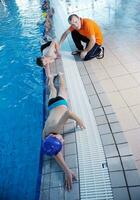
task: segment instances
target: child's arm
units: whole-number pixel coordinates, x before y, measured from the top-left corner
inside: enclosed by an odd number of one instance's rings
[[[45,73],[47,77],[51,75],[49,63],[45,68],[44,66],[45,72]],[[51,63],[51,62],[50,61],[50,63]]]
[[[78,126],[82,129],[85,129],[85,126],[80,118],[74,113],[70,111],[69,112],[69,118],[75,120],[76,122],[76,126]]]
[[[62,152],[60,152],[55,156],[54,157],[57,162],[61,167],[64,171],[65,173],[65,185],[68,191],[69,191],[72,189],[72,185],[74,178],[76,181],[76,177],[75,175],[72,171],[71,169],[70,171],[70,169],[66,163],[63,156]]]

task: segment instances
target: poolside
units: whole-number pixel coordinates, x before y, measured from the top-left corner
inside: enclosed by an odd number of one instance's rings
[[[139,81],[138,77],[140,60],[138,49],[139,43],[139,37],[136,42],[135,34],[139,32],[138,19],[134,20],[133,16],[135,16],[137,1],[133,2],[133,6],[128,3],[126,10],[124,9],[124,5],[119,1],[108,2],[102,1],[91,2],[86,9],[77,3],[73,2],[66,2],[62,1],[61,8],[69,12],[76,9],[81,16],[90,17],[95,18],[101,25],[104,31],[105,41],[105,58],[99,61],[95,59],[85,62],[81,62],[78,57],[75,57],[75,61],[85,88],[92,109],[94,114],[103,145],[111,182],[114,199],[134,199],[138,200],[140,195],[140,182],[138,169],[139,169],[139,141],[139,110],[137,109],[137,115],[132,111],[133,105],[138,106],[140,101],[138,96],[139,86]],[[44,163],[42,180],[41,195],[40,199],[46,198],[51,199],[102,199],[98,195],[94,196],[96,193],[93,188],[89,190],[91,196],[88,197],[88,190],[85,197],[83,197],[84,191],[82,191],[81,181],[79,175],[79,168],[84,166],[79,166],[80,161],[78,159],[79,153],[77,151],[78,144],[75,135],[73,124],[70,123],[66,125],[66,131],[73,133],[66,135],[65,159],[74,171],[77,171],[78,180],[74,185],[73,191],[69,193],[63,190],[63,174],[59,167],[52,165],[52,161],[45,161]],[[69,44],[73,50],[74,48],[70,37],[69,40],[63,47],[63,54],[62,61],[56,63],[56,68],[63,70],[60,63],[63,61],[64,72],[66,73],[68,67],[75,66],[69,52]],[[57,34],[60,35],[68,26],[67,22],[63,21],[64,17],[67,13],[65,12],[61,16],[60,8],[57,3],[57,19],[59,14],[60,23],[56,20],[56,27],[62,27],[63,31],[57,29]],[[66,75],[66,83],[69,83],[69,79]],[[113,197],[105,197],[104,195],[103,199],[110,199]],[[127,14],[129,15],[128,20],[127,19]],[[125,26],[125,30],[121,29]],[[67,85],[69,94],[69,86]],[[76,100],[78,96],[75,94]],[[76,110],[78,113],[78,108]]]
[[[140,44],[139,7],[138,0],[132,1],[106,1],[100,0],[96,1],[83,1],[83,5],[78,1],[66,2],[61,0],[59,4],[54,1],[50,1],[55,9],[54,22],[56,32],[58,39],[68,25],[66,19],[62,18],[73,11],[82,16],[96,19],[103,29],[105,40],[105,57],[101,60],[94,59],[90,61],[84,62],[77,57],[71,56],[71,49],[75,48],[70,37],[62,48],[62,59],[58,59],[52,66],[52,72],[64,71],[69,99],[70,107],[86,121],[87,129],[84,133],[76,130],[73,122],[69,121],[64,128],[64,136],[65,142],[64,151],[65,159],[71,169],[73,169],[77,175],[77,180],[73,185],[73,189],[70,193],[64,190],[64,175],[61,169],[52,159],[45,157],[43,161],[42,171],[41,186],[37,182],[39,171],[39,164],[41,137],[41,133],[44,121],[43,88],[43,74],[41,70],[35,66],[33,59],[39,52],[39,39],[41,36],[36,25],[33,25],[32,15],[27,15],[29,11],[25,5],[21,9],[20,1],[13,1],[13,5],[8,5],[12,12],[19,9],[13,19],[11,25],[2,23],[3,34],[7,35],[3,25],[7,25],[11,31],[12,42],[7,40],[6,46],[2,37],[1,49],[2,57],[9,53],[9,45],[13,53],[9,55],[8,60],[2,60],[1,67],[2,65],[1,75],[3,92],[1,102],[2,115],[1,130],[3,130],[1,144],[1,171],[4,177],[0,179],[0,199],[24,199],[28,200],[37,199],[40,192],[40,200],[60,200],[64,199],[67,200],[90,199],[139,200],[140,196],[140,148],[139,144],[140,138],[140,75],[140,53],[139,48]],[[95,139],[97,136],[99,143],[99,151],[93,153],[92,168],[88,162],[91,161],[85,159],[84,151],[89,148],[84,149],[87,139],[91,141],[91,147],[93,140],[91,135],[87,138],[87,131],[94,125]],[[36,4],[29,4],[32,11],[36,9],[37,20],[40,18],[40,2],[35,0]],[[102,179],[101,175],[93,173],[95,170],[102,172],[105,178],[106,184],[97,184],[96,178]],[[22,19],[14,26],[17,30],[15,37],[12,31],[13,20],[18,18]],[[88,124],[87,113],[88,108],[93,123]],[[73,103],[73,98],[83,95],[79,100],[79,104]],[[8,18],[11,14],[0,16],[3,20]],[[103,158],[99,159],[95,155],[98,153]],[[5,84],[5,73],[7,76],[7,84]],[[18,45],[14,50],[13,43]],[[23,56],[26,52],[28,59]],[[87,166],[83,163],[87,160]],[[89,5],[86,8],[85,2]],[[64,9],[63,16],[61,10]],[[19,24],[22,26],[18,29]],[[7,144],[8,148],[4,148]],[[11,134],[8,134],[10,129]],[[20,45],[17,44],[21,41]]]

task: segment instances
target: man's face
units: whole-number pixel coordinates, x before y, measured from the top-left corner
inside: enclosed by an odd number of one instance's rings
[[[74,29],[79,30],[81,27],[81,22],[80,18],[79,18],[75,16],[73,16],[70,22],[71,25]]]

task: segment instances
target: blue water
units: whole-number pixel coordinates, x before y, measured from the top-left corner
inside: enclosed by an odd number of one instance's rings
[[[7,7],[4,8],[0,1],[0,200],[34,200],[36,195],[38,174],[39,172],[40,147],[41,139],[41,133],[43,125],[43,72],[35,63],[35,57],[40,54],[39,47],[40,49],[39,39],[41,37],[37,26],[37,22],[40,17],[40,0],[13,0],[7,1],[5,0]]]

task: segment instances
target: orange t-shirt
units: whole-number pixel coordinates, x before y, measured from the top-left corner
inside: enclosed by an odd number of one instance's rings
[[[96,22],[90,19],[85,18],[81,18],[81,28],[78,30],[77,31],[82,35],[88,38],[93,35],[95,36],[96,42],[97,44],[102,45],[103,41],[103,35],[101,31],[99,26],[98,26]],[[70,25],[69,29],[72,33],[73,30],[76,30],[71,26]]]

